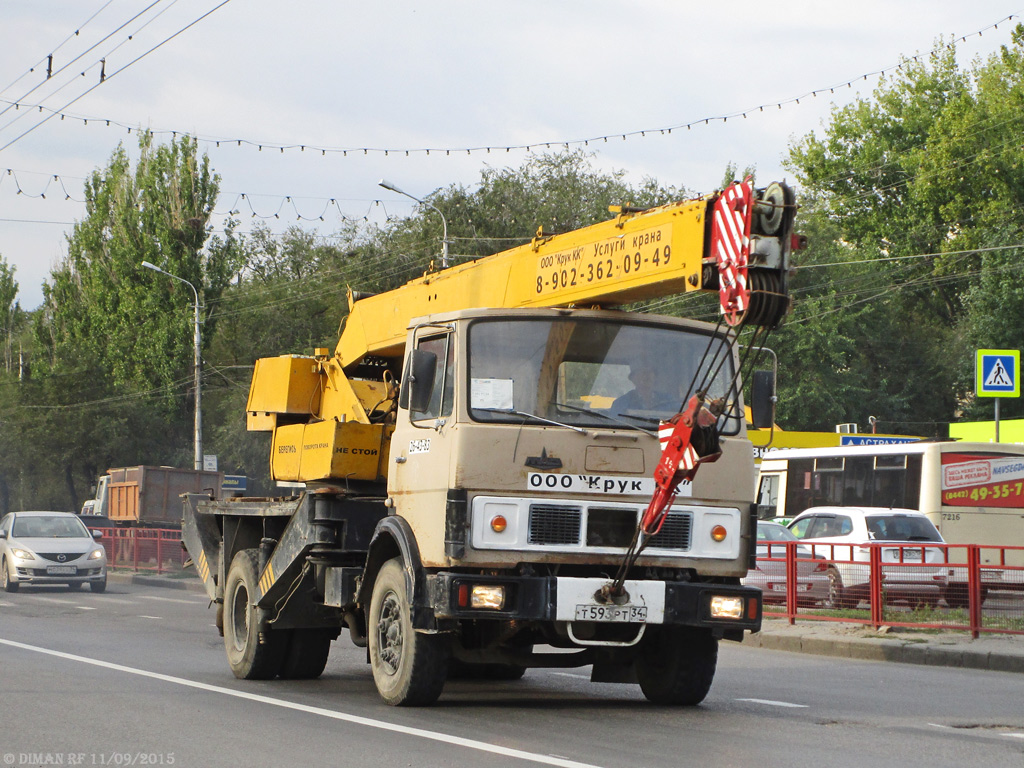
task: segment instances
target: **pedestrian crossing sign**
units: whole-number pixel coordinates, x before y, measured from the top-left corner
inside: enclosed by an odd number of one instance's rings
[[[978,349],[976,359],[976,394],[980,397],[1020,397],[1020,350],[1002,350]]]

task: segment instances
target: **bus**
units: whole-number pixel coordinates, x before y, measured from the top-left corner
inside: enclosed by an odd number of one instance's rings
[[[1008,550],[1002,563],[999,547],[1024,546],[1024,445],[950,441],[920,441],[902,444],[777,450],[763,457],[760,467],[758,494],[758,516],[762,519],[791,518],[813,506],[842,506],[901,507],[925,512],[949,544],[975,544],[994,548],[981,550],[981,565],[1024,566],[1024,550]],[[1001,573],[994,569],[983,574],[1000,580],[1002,588],[1024,589],[1024,570]]]

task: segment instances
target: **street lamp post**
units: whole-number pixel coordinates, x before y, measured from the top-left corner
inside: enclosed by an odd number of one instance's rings
[[[443,225],[442,258],[442,268],[448,268],[449,246],[447,232],[447,224],[444,214],[435,206],[399,188],[395,185],[385,179],[379,180],[379,186],[412,199],[420,204],[431,208],[441,216]]]
[[[194,307],[194,375],[195,397],[194,432],[194,469],[203,470],[201,404],[201,349],[200,306],[198,292],[195,286],[189,281],[168,272],[147,261],[143,261],[142,266],[160,273],[173,279],[186,284],[192,289],[195,298]]]

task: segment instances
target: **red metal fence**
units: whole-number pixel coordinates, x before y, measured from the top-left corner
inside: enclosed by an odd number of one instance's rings
[[[131,569],[137,571],[150,571],[158,574],[181,571],[187,555],[181,544],[181,529],[135,528],[103,528],[102,532],[103,536],[99,541],[105,548],[108,561],[108,567],[114,569]]]
[[[936,544],[916,545],[875,542],[861,545],[819,544],[810,541],[792,542],[760,542],[762,554],[767,543],[767,555],[758,557],[757,568],[749,572],[746,583],[762,587],[765,600],[765,615],[795,620],[834,621],[902,627],[968,631],[976,638],[982,633],[1024,634],[1024,547]]]

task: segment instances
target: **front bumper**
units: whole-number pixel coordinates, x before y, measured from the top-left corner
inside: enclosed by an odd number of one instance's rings
[[[472,575],[447,572],[426,575],[428,605],[436,619],[571,622],[576,606],[598,603],[591,596],[610,581],[605,578],[580,579],[576,578]],[[691,582],[629,581],[626,587],[642,594],[641,600],[647,609],[645,623],[690,626],[722,631],[731,637],[745,630],[756,632],[761,628],[762,590],[746,586]],[[505,599],[500,609],[470,607],[464,595],[476,585],[504,586]],[[738,615],[727,618],[713,615],[712,604],[719,604],[724,600],[739,606]]]
[[[52,566],[40,565],[38,560],[31,561],[18,559],[13,562],[13,572],[12,581],[22,584],[64,584],[85,583],[102,581],[106,579],[106,564],[84,561],[80,564],[70,564],[67,568],[74,567],[75,573],[50,573]]]

